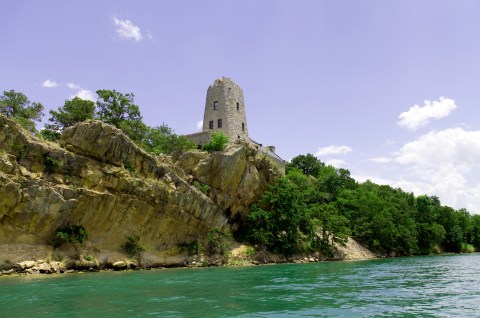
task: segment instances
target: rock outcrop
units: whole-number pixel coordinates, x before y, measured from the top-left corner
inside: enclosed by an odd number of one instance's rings
[[[38,251],[49,251],[57,228],[70,224],[82,224],[89,234],[87,249],[100,258],[121,257],[121,246],[128,236],[137,235],[153,262],[166,265],[180,261],[174,256],[178,244],[202,239],[214,228],[228,230],[246,215],[249,205],[255,202],[276,176],[275,169],[264,160],[256,157],[248,147],[240,145],[231,146],[226,152],[210,154],[198,151],[188,152],[174,157],[150,155],[131,142],[120,130],[98,121],[83,122],[65,130],[59,144],[40,140],[24,130],[12,120],[0,115],[0,257],[0,263],[19,261],[5,251],[12,251],[12,246],[19,246],[24,255],[43,257]],[[197,188],[199,184],[207,186],[204,193]]]

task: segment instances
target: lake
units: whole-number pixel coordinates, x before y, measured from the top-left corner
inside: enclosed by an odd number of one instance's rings
[[[0,278],[0,317],[293,317],[480,317],[480,274],[478,270],[480,254],[399,258],[352,262],[335,262],[257,266],[229,268],[170,269],[142,271],[52,275]]]

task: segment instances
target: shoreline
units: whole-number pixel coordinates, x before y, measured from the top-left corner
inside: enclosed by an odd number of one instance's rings
[[[57,272],[42,272],[38,271],[30,272],[23,270],[17,270],[19,267],[14,267],[8,270],[0,270],[0,278],[5,277],[56,277],[73,274],[101,273],[102,272],[115,272],[117,273],[126,272],[160,270],[177,269],[193,269],[210,268],[214,267],[218,268],[223,267],[229,268],[242,267],[269,266],[287,264],[308,264],[334,262],[348,262],[367,261],[377,259],[383,259],[379,257],[378,258],[362,259],[348,259],[340,260],[338,259],[309,261],[301,260],[297,260],[277,262],[268,262],[262,263],[253,261],[240,263],[220,265],[200,265],[192,264],[173,266],[160,266],[138,267],[137,266],[130,268],[117,269],[109,267],[96,268],[82,269],[66,268]]]
[[[264,251],[256,251],[250,246],[233,241],[229,243],[228,254],[219,254],[207,255],[202,253],[193,255],[175,250],[165,251],[161,254],[157,253],[145,252],[141,255],[141,259],[132,259],[117,251],[102,250],[94,252],[91,248],[84,249],[84,254],[80,259],[67,248],[53,250],[51,246],[45,245],[26,245],[10,244],[0,245],[0,252],[4,257],[4,262],[0,264],[0,277],[16,275],[52,275],[68,273],[112,271],[144,270],[174,268],[235,267],[282,264],[289,263],[312,263],[330,261],[342,261],[365,260],[383,258],[368,250],[353,239],[349,239],[345,246],[336,246],[336,251],[333,258],[327,258],[319,254],[296,254],[288,257]]]
[[[474,252],[470,253],[446,253],[423,255],[411,255],[391,257],[385,256],[378,256],[374,258],[342,259],[322,259],[312,260],[307,257],[286,260],[266,262],[246,261],[220,265],[212,263],[187,263],[184,265],[162,265],[138,266],[132,262],[125,268],[116,268],[99,264],[100,267],[84,269],[65,267],[55,272],[37,271],[28,271],[28,269],[21,269],[21,265],[16,264],[11,268],[7,270],[0,270],[0,278],[5,277],[57,277],[72,274],[101,273],[102,272],[115,272],[119,273],[124,272],[157,270],[180,269],[196,269],[214,267],[227,267],[231,268],[240,267],[267,266],[286,264],[309,264],[316,263],[339,262],[350,262],[365,261],[407,257],[442,256],[451,256],[475,254],[479,254],[480,252]]]

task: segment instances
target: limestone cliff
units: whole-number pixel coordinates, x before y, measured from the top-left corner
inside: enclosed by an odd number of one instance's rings
[[[165,265],[179,261],[173,257],[178,244],[204,238],[209,231],[215,228],[229,230],[239,220],[245,216],[249,205],[255,201],[275,178],[276,172],[266,161],[256,157],[253,151],[246,146],[233,145],[225,152],[210,154],[198,151],[193,151],[172,157],[166,156],[152,156],[136,146],[120,130],[98,121],[90,121],[78,124],[65,130],[58,144],[38,139],[4,116],[0,116],[0,258],[0,263],[8,261],[15,262],[12,253],[17,250],[18,259],[45,257],[50,248],[56,229],[69,223],[83,225],[89,233],[87,249],[99,257],[118,256],[127,236],[138,235],[153,261]],[[209,190],[204,194],[193,185],[205,184]]]

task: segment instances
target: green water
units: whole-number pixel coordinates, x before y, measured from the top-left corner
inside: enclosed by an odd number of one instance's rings
[[[480,262],[480,254],[466,255],[404,258],[356,262],[343,262],[279,265],[232,268],[177,269],[125,272],[110,272],[86,274],[69,274],[50,276],[9,277],[0,279],[0,317],[233,317],[319,317],[369,317],[373,316],[398,317],[480,317],[480,275],[477,269]]]

